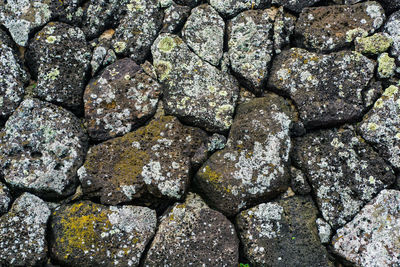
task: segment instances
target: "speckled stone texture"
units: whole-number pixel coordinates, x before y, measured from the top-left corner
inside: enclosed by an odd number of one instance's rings
[[[294,12],[300,12],[304,9],[303,8],[311,6],[319,2],[321,0],[272,0],[272,4],[276,4],[277,5],[282,6]]]
[[[189,16],[191,12],[191,11],[190,7],[186,6],[177,5],[175,2],[171,2],[173,3],[167,8],[164,11],[163,27],[161,31],[163,33],[176,33],[184,24],[186,20]]]
[[[146,246],[154,235],[156,228],[157,220],[155,211],[145,207],[133,206],[105,206],[85,201],[59,207],[52,213],[51,226],[51,254],[57,261],[67,266],[138,266],[142,254]]]
[[[208,207],[204,201],[196,194],[189,194],[185,202],[181,204],[177,203],[172,207],[171,211],[162,217],[158,231],[151,245],[143,265],[147,267],[154,266],[236,266],[238,261],[239,253],[239,244],[234,225],[220,213]]]
[[[387,21],[384,26],[384,32],[388,34],[393,41],[393,44],[390,51],[391,55],[397,59],[397,63],[400,64],[400,10],[391,15]]]
[[[10,194],[8,187],[0,182],[0,215],[1,215],[7,212],[10,204],[12,200],[12,196]]]
[[[210,5],[214,8],[225,17],[229,18],[235,16],[241,12],[246,10],[255,9],[262,9],[269,6],[271,4],[271,0],[250,0],[252,1],[244,0],[209,0]]]
[[[46,232],[47,224],[50,214],[50,210],[45,202],[39,198],[29,193],[24,193],[14,202],[10,212],[0,217],[0,265],[9,266],[30,266],[39,265],[46,262],[47,258],[47,250]]]

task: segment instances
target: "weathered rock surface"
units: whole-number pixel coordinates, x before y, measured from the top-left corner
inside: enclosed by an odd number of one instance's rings
[[[381,33],[375,33],[374,35],[366,37],[357,37],[355,40],[355,50],[358,52],[369,55],[377,55],[382,53],[388,50],[391,46],[393,42],[393,41],[390,37],[385,34]]]
[[[315,4],[321,0],[272,0],[272,4],[276,4],[280,6],[282,6],[292,11],[297,12],[301,12],[303,8],[311,6]]]
[[[388,53],[383,53],[378,57],[377,61],[378,63],[377,76],[382,79],[388,79],[394,76],[396,68],[395,58],[390,57]]]
[[[320,210],[324,219],[335,228],[342,226],[352,219],[366,203],[372,199],[381,190],[394,183],[396,178],[390,167],[371,147],[367,145],[363,139],[356,135],[352,127],[346,127],[344,128],[318,131],[295,140],[295,147],[293,155],[295,164],[299,165],[307,176],[312,187]]]
[[[0,133],[0,164],[5,181],[12,187],[33,192],[45,198],[56,197],[62,197],[71,193],[76,183],[76,172],[83,162],[87,147],[87,136],[79,120],[71,113],[60,107],[35,99],[28,99],[23,101],[19,107],[6,123],[5,127]]]
[[[113,139],[95,146],[90,149],[86,158],[86,162],[78,172],[82,186],[83,192],[89,196],[99,196],[101,203],[110,204],[117,204],[139,198],[148,192],[153,195],[152,199],[153,203],[157,198],[179,199],[186,193],[189,183],[190,160],[196,151],[208,137],[204,132],[196,128],[184,126],[175,118],[171,116],[163,117],[152,121],[147,125],[122,137]]]
[[[85,115],[88,125],[88,132],[91,138],[97,141],[100,141],[126,134],[143,123],[155,113],[157,106],[158,100],[162,90],[158,82],[144,72],[142,68],[129,58],[125,58],[120,60],[109,66],[95,79],[91,81],[84,92]]]
[[[400,10],[391,15],[385,24],[384,28],[384,32],[388,34],[393,41],[393,43],[392,47],[390,51],[391,55],[395,57],[397,59],[397,63],[400,64]]]
[[[58,261],[68,266],[138,266],[142,254],[146,246],[154,235],[156,228],[157,220],[155,211],[145,207],[133,206],[111,206],[109,207],[85,201],[59,207],[52,213],[51,228],[51,245],[50,243],[52,257]]]
[[[296,194],[303,195],[309,194],[311,192],[311,188],[309,184],[308,183],[307,179],[303,172],[299,169],[296,168],[292,166],[290,167],[291,181],[291,187],[292,189]]]
[[[152,47],[152,54],[158,78],[166,87],[164,90],[164,103],[166,113],[173,115],[185,122],[205,129],[209,131],[220,132],[227,131],[232,123],[232,118],[238,97],[239,89],[237,83],[233,77],[227,73],[220,71],[210,64],[200,59],[197,55],[190,51],[187,45],[177,36],[170,34],[161,34],[154,43]]]
[[[161,31],[163,33],[176,33],[184,24],[186,20],[189,16],[191,11],[190,7],[186,6],[183,6],[175,4],[175,2],[172,2],[171,6],[170,6],[164,10],[164,14],[163,27]]]
[[[218,266],[234,266],[238,265],[239,249],[239,244],[235,229],[232,223],[220,213],[208,207],[199,196],[191,193],[187,197],[185,202],[181,204],[178,203],[173,206],[171,211],[162,217],[158,231],[151,245],[146,258],[143,266],[209,266],[213,265]]]
[[[352,121],[361,117],[366,106],[367,93],[370,91],[368,85],[374,74],[375,62],[360,54],[355,52],[344,51],[328,54],[320,54],[309,52],[303,49],[297,48],[293,48],[283,52],[275,58],[268,83],[273,88],[281,93],[289,95],[296,105],[299,111],[299,115],[306,127],[314,127],[337,124]]]
[[[321,243],[325,244],[329,243],[331,238],[332,232],[332,228],[329,223],[324,220],[320,218],[319,217],[316,221],[317,226],[318,230],[319,237],[321,241]]]
[[[201,0],[175,0],[173,1],[177,3],[177,4],[187,6],[194,7],[200,4],[201,2]]]
[[[319,239],[316,222],[318,211],[312,201],[311,197],[293,197],[275,202],[263,203],[250,209],[241,212],[236,218],[236,223],[241,241],[242,241],[245,255],[253,266],[334,266],[328,258],[328,254],[325,248],[321,243]]]
[[[12,200],[12,197],[8,188],[8,187],[0,182],[0,215],[1,215],[7,212],[10,204]]]
[[[36,87],[32,90],[35,96],[46,101],[61,105],[75,111],[80,110],[82,103],[82,97],[85,85],[86,76],[89,70],[91,53],[86,43],[85,37],[82,31],[77,27],[72,27],[65,23],[51,22],[35,35],[29,45],[26,56],[30,67],[34,75],[38,82]]]
[[[271,0],[251,0],[253,1],[242,0],[236,1],[238,0],[209,0],[210,5],[225,17],[230,18],[235,16],[241,12],[246,10],[255,9],[262,9],[270,5],[271,4]]]
[[[389,11],[395,11],[400,9],[400,0],[379,0],[384,7]]]
[[[91,71],[92,77],[102,68],[107,66],[113,63],[117,60],[117,56],[111,46],[112,38],[115,32],[112,28],[102,33],[98,39],[90,43],[93,48],[92,53],[92,57],[90,63],[91,67]]]
[[[284,99],[275,95],[267,95],[266,97],[255,99],[238,107],[237,113],[229,135],[227,144],[224,149],[213,154],[205,163],[195,176],[195,182],[210,205],[228,216],[233,216],[244,208],[261,202],[286,191],[289,181],[288,165],[289,153],[291,146],[289,132],[292,116],[290,108]]]
[[[337,230],[337,234],[332,240],[332,244],[335,252],[347,260],[360,266],[372,267],[373,266],[400,266],[400,248],[399,244],[400,236],[400,191],[392,190],[383,190],[380,194],[367,205],[356,215],[354,219],[343,227]]]
[[[190,48],[202,59],[215,66],[219,65],[221,59],[223,54],[225,23],[223,19],[219,15],[210,5],[205,4],[192,9],[191,14],[186,22],[182,32],[183,39]]]
[[[380,4],[374,1],[365,2],[353,5],[342,5],[326,6],[311,8],[304,8],[296,24],[295,32],[298,36],[298,43],[307,48],[322,51],[333,51],[345,47],[355,37],[363,32],[372,33],[376,30],[381,27],[385,20],[385,13]]]
[[[46,232],[47,222],[50,215],[50,211],[46,203],[39,198],[29,193],[24,193],[13,203],[11,210],[0,218],[0,265],[9,266],[30,266],[39,265],[47,260],[47,251]]]

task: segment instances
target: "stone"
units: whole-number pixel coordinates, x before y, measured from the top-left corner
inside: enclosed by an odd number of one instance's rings
[[[160,223],[159,227],[145,259],[143,266],[230,266],[237,266],[239,258],[239,244],[234,225],[225,217],[221,213],[209,208],[201,198],[197,194],[190,193],[186,198],[185,203],[176,203],[169,212],[162,217]]]
[[[271,0],[250,0],[252,1],[244,0],[210,0],[209,2],[211,6],[226,18],[231,18],[235,16],[241,12],[252,9],[262,9],[267,7],[271,4]]]
[[[47,250],[46,232],[47,222],[50,215],[50,211],[46,203],[39,198],[29,193],[23,193],[13,204],[11,210],[6,214],[0,217],[0,265],[9,266],[39,266],[47,261]]]
[[[358,52],[369,55],[377,55],[387,51],[391,46],[393,42],[393,40],[385,34],[381,33],[375,33],[374,35],[366,37],[357,37],[355,40],[355,50]]]
[[[390,55],[396,58],[397,64],[400,64],[400,10],[392,14],[386,22],[383,29],[384,33],[388,34],[389,36],[393,41],[393,43],[390,51]]]
[[[283,7],[280,7],[278,10],[274,20],[273,34],[274,48],[274,52],[277,54],[281,53],[283,48],[288,45],[290,44],[290,39],[294,31],[297,18],[289,13],[284,11]]]
[[[355,216],[353,220],[347,224],[342,228],[338,229],[336,234],[332,241],[332,245],[335,253],[336,253],[348,261],[360,266],[372,267],[373,266],[383,266],[387,267],[400,265],[400,249],[399,245],[400,233],[400,191],[394,190],[383,190]]]
[[[290,167],[291,181],[291,187],[296,194],[302,195],[306,195],[310,193],[311,192],[311,188],[304,174],[301,170],[292,166]]]
[[[367,2],[350,5],[338,5],[309,8],[304,8],[297,21],[295,31],[298,37],[297,40],[298,44],[310,49],[321,51],[331,51],[340,49],[346,46],[353,41],[355,32],[366,32],[371,34],[381,27],[385,20],[385,13],[380,4],[374,1]]]
[[[330,241],[332,233],[332,228],[329,224],[329,223],[324,220],[320,218],[319,217],[316,221],[317,226],[318,230],[319,237],[322,244],[328,244]]]
[[[26,55],[27,60],[34,77],[38,81],[37,85],[33,90],[34,96],[49,102],[57,104],[79,113],[82,105],[82,98],[87,75],[89,71],[91,54],[89,48],[86,43],[85,36],[79,28],[70,26],[68,24],[56,22],[51,22],[35,35],[29,45]]]
[[[71,113],[58,106],[35,99],[25,99],[6,123],[5,127],[0,133],[0,168],[6,183],[12,188],[30,191],[46,199],[57,197],[63,197],[73,193],[77,181],[76,176],[76,171],[83,163],[88,144],[88,138],[80,121]]]
[[[129,132],[133,129],[137,128],[152,116],[153,116],[156,110],[159,97],[162,91],[159,83],[144,72],[142,68],[129,58],[124,58],[107,67],[99,76],[92,80],[86,88],[84,95],[85,116],[88,126],[88,133],[91,138],[96,141],[103,141],[117,136],[121,136]]]
[[[339,129],[323,130],[317,131],[300,138],[296,138],[293,155],[293,163],[299,166],[306,175],[312,187],[314,196],[324,219],[335,229],[344,225],[354,217],[359,212],[362,207],[383,189],[393,184],[396,178],[393,171],[387,163],[360,137],[355,132],[352,126],[347,126]]]
[[[165,86],[163,100],[166,113],[177,117],[185,123],[203,128],[211,132],[226,132],[232,124],[232,119],[239,92],[238,84],[234,78],[228,73],[219,70],[210,64],[202,60],[188,48],[188,46],[177,36],[170,34],[161,34],[156,40],[152,47],[153,64],[156,70],[159,81]]]
[[[25,92],[24,85],[26,85],[29,80],[29,75],[24,68],[19,58],[16,50],[12,42],[12,41],[4,31],[0,29],[0,119],[4,119],[11,115],[18,106],[22,100]]]
[[[383,54],[379,55],[378,60],[377,59],[378,65],[377,76],[382,79],[387,79],[393,77],[395,73],[396,67],[395,59],[391,57],[390,57],[388,53],[381,53]]]
[[[384,8],[390,12],[395,11],[400,9],[400,0],[379,0]]]
[[[139,266],[140,258],[146,247],[155,233],[157,220],[155,211],[145,207],[133,206],[105,206],[87,201],[82,201],[69,205],[64,205],[57,208],[52,214],[51,227],[50,225],[51,237],[50,246],[52,258],[66,266]]]
[[[236,224],[243,247],[244,255],[250,262],[252,266],[335,266],[329,259],[326,249],[320,242],[318,234],[316,222],[315,222],[318,212],[310,197],[291,197],[283,200],[260,204],[250,209],[241,212],[236,218]]]
[[[272,0],[272,4],[276,4],[277,5],[282,6],[294,12],[300,13],[303,9],[303,8],[311,6],[319,2],[321,0]]]
[[[203,60],[215,66],[218,66],[222,58],[223,54],[225,23],[223,19],[219,15],[217,11],[207,4],[205,4],[192,9],[191,14],[187,20],[182,31],[182,37],[186,44]]]
[[[197,149],[207,138],[206,133],[196,128],[184,126],[175,118],[171,116],[163,116],[158,119],[152,120],[149,124],[121,137],[112,139],[92,147],[88,153],[83,167],[79,169],[78,173],[82,186],[83,193],[91,197],[99,197],[101,203],[115,205],[143,197],[151,193],[151,202],[155,203],[158,198],[178,200],[185,194],[189,184],[190,175],[190,160]]]
[[[398,103],[400,102],[400,92],[399,87],[392,85],[386,89],[383,94],[375,103],[373,107],[364,117],[358,128],[361,135],[367,142],[373,145],[383,158],[387,160],[396,170],[400,169],[400,133],[399,129],[400,125],[400,108]]]
[[[91,74],[93,78],[99,70],[113,63],[117,60],[117,56],[111,46],[111,41],[115,31],[111,29],[102,33],[100,37],[95,41],[90,44],[94,47],[92,51],[92,57],[90,62],[91,68]]]
[[[173,2],[171,6],[164,10],[164,14],[163,27],[161,30],[161,33],[177,33],[183,26],[185,22],[189,16],[191,11],[190,7],[178,5]]]
[[[220,211],[230,218],[243,209],[274,197],[286,191],[289,183],[289,173],[288,168],[289,152],[291,148],[291,141],[289,135],[289,130],[292,119],[291,109],[284,99],[275,95],[270,94],[262,98],[257,98],[239,106],[225,148],[213,154],[203,165],[194,178],[194,183],[210,206]]]
[[[162,9],[157,4],[157,0],[130,0],[126,7],[126,15],[121,20],[119,25],[116,29],[112,44],[117,55],[122,56],[129,56],[136,62],[142,62],[149,55],[151,46],[153,43],[162,27],[163,17]]]
[[[203,1],[199,0],[175,0],[173,1],[177,3],[177,4],[185,6],[194,7],[198,5]]]
[[[289,95],[298,109],[300,118],[306,127],[310,128],[340,124],[347,122],[351,122],[362,117],[363,113],[366,108],[365,100],[369,91],[370,93],[369,83],[374,75],[375,62],[358,53],[349,51],[344,51],[327,54],[321,54],[310,52],[300,48],[293,48],[283,52],[276,57],[273,63],[268,83],[268,86],[282,94]]]
[[[0,182],[0,216],[8,211],[10,203],[12,202],[12,197],[8,188],[8,187]]]

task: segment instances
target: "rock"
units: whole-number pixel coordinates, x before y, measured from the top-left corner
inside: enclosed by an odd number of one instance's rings
[[[0,265],[9,266],[39,266],[47,260],[47,251],[46,232],[47,222],[50,215],[50,210],[44,201],[37,197],[29,193],[23,193],[13,204],[11,210],[0,218]]]
[[[251,0],[253,1],[242,0],[236,1],[238,0],[210,0],[209,2],[211,6],[225,17],[230,18],[235,16],[241,12],[246,10],[255,9],[261,9],[265,8],[271,4],[271,0]]]
[[[70,26],[66,24],[57,22],[51,22],[35,35],[29,45],[26,56],[29,66],[38,82],[37,86],[33,90],[34,96],[53,103],[61,105],[75,111],[80,111],[82,104],[82,97],[85,85],[85,80],[89,70],[91,53],[86,43],[85,36],[79,28]]]
[[[291,146],[289,132],[292,116],[288,103],[282,98],[275,95],[267,95],[266,97],[255,99],[238,107],[235,119],[230,132],[227,143],[224,149],[213,154],[196,174],[194,181],[211,207],[220,211],[229,217],[234,215],[244,208],[264,201],[286,191],[289,181],[288,165],[289,153]]]
[[[292,197],[282,200],[273,202],[263,203],[250,209],[241,212],[236,218],[236,224],[243,247],[244,253],[247,258],[253,266],[334,266],[328,258],[328,254],[325,248],[320,242],[315,221],[318,213],[317,209],[314,205],[310,197]]]
[[[0,216],[8,211],[9,206],[12,200],[12,197],[8,188],[8,187],[0,182]]]
[[[283,7],[280,7],[275,17],[273,32],[274,50],[276,54],[282,53],[281,52],[281,51],[285,46],[290,44],[290,38],[294,31],[297,18],[289,13],[284,11]]]
[[[198,5],[203,1],[199,0],[175,0],[173,1],[177,3],[177,4],[187,6],[194,7]]]
[[[391,77],[395,75],[396,66],[395,59],[389,56],[388,53],[382,53],[378,58],[378,65],[377,76],[382,79],[392,78]]]
[[[189,184],[190,160],[196,150],[206,140],[207,136],[204,132],[196,128],[184,126],[175,118],[171,116],[164,117],[152,121],[147,125],[122,137],[113,139],[92,147],[89,151],[83,166],[78,172],[79,178],[82,184],[82,191],[89,196],[100,197],[101,203],[114,205],[140,198],[147,194],[151,194],[153,203],[159,198],[168,199],[179,199],[185,194]]]
[[[83,162],[87,147],[88,139],[80,121],[71,113],[60,107],[35,99],[28,99],[23,101],[19,107],[6,123],[5,127],[0,133],[0,164],[5,181],[12,187],[33,192],[44,198],[63,197],[70,194],[74,191],[76,182],[76,172]]]
[[[309,52],[303,49],[297,48],[293,48],[283,52],[275,58],[272,67],[268,85],[283,94],[289,95],[296,105],[299,111],[299,115],[305,126],[310,128],[315,127],[331,125],[354,121],[362,116],[363,112],[366,108],[364,97],[364,93],[369,92],[368,85],[374,74],[375,62],[360,54],[355,52],[345,51],[328,54],[320,54]]]
[[[295,31],[298,36],[297,40],[298,44],[310,49],[322,51],[330,51],[337,50],[346,46],[349,42],[353,41],[354,31],[358,32],[365,31],[371,34],[381,27],[385,19],[385,14],[383,9],[376,1],[370,1],[353,5],[340,5],[326,6],[311,8],[305,8],[300,15],[296,25]]]
[[[65,205],[58,208],[52,213],[51,228],[51,252],[53,259],[67,266],[138,266],[142,254],[155,232],[156,228],[157,220],[155,211],[145,207],[133,206],[105,206],[86,201],[75,203],[71,205]]]
[[[149,76],[133,61],[129,58],[125,58],[120,60],[109,66],[96,78],[90,82],[85,91],[84,95],[85,115],[88,125],[88,132],[90,137],[94,140],[101,141],[123,135],[142,124],[154,114],[156,110],[159,96],[161,93],[161,87],[154,79]]]
[[[130,0],[126,7],[127,7],[126,14],[122,19],[115,32],[115,35],[113,39],[113,47],[118,56],[129,56],[136,62],[142,62],[149,54],[151,46],[153,43],[162,27],[163,17],[163,13],[157,4],[157,0]]]
[[[292,166],[290,167],[291,181],[291,187],[296,194],[302,195],[306,195],[310,193],[311,192],[311,188],[309,184],[308,183],[307,179],[301,170]]]
[[[219,65],[223,55],[225,22],[219,15],[211,6],[204,4],[193,9],[182,31],[182,35],[183,39],[190,48],[202,59],[215,66]]]
[[[158,0],[158,3],[161,8],[168,8],[174,4],[174,1],[172,0]]]
[[[234,226],[229,220],[220,213],[209,208],[198,195],[191,193],[187,196],[185,203],[180,204],[178,203],[173,206],[171,211],[162,217],[157,233],[151,245],[144,263],[144,267],[152,266],[237,266],[239,255],[239,243]]]
[[[391,15],[385,24],[384,29],[383,29],[386,34],[388,34],[393,41],[393,44],[391,49],[390,52],[391,55],[396,58],[398,64],[400,64],[400,10]]]
[[[238,97],[239,89],[236,81],[232,76],[225,72],[220,71],[209,63],[203,61],[189,49],[187,45],[177,36],[169,34],[161,34],[153,44],[152,49],[153,63],[156,69],[159,80],[166,86],[164,90],[164,102],[166,113],[177,117],[183,121],[189,124],[200,127],[212,132],[223,132],[228,130],[232,123],[232,118]]]
[[[29,80],[29,76],[23,67],[21,63],[16,50],[11,40],[5,32],[0,29],[0,119],[4,119],[11,115],[18,106],[22,100],[25,91],[24,86]]]
[[[384,8],[389,11],[395,11],[400,9],[400,0],[379,0]]]
[[[189,16],[191,11],[190,7],[178,5],[173,2],[171,6],[164,10],[164,14],[163,27],[161,31],[163,33],[177,33],[181,27],[183,27],[184,24],[186,20]]]
[[[114,51],[111,47],[111,41],[115,31],[111,29],[106,31],[99,37],[97,41],[91,43],[93,47],[91,62],[90,61],[91,69],[91,73],[93,77],[100,69],[109,65],[113,63],[118,59]]]
[[[272,4],[276,4],[277,5],[282,6],[292,11],[300,13],[298,12],[300,12],[304,9],[303,8],[311,6],[315,4],[321,0],[318,0],[276,0],[272,0]]]
[[[367,202],[383,189],[391,185],[396,179],[394,174],[389,165],[369,146],[357,135],[352,127],[350,126],[344,128],[318,131],[296,139],[293,157],[294,163],[302,169],[308,178],[312,188],[318,205],[324,219],[335,229],[342,226],[352,219]]]
[[[391,38],[386,35],[382,33],[375,33],[374,35],[367,37],[357,37],[355,40],[355,50],[358,52],[369,55],[377,55],[382,53],[388,50],[391,46],[393,42]]]
[[[343,227],[337,230],[337,233],[332,240],[332,244],[335,252],[342,257],[351,262],[360,266],[372,267],[373,266],[396,266],[400,265],[400,248],[398,244],[400,237],[400,191],[392,190],[382,190],[380,194],[367,205],[356,215],[354,219]]]
[[[14,41],[21,46],[25,46],[28,44],[29,34],[41,27],[51,20],[52,14],[50,7],[51,0],[32,0],[34,1],[20,0],[10,1],[4,0],[0,0],[0,22],[10,33]]]
[[[329,223],[324,220],[320,218],[319,217],[316,221],[316,225],[317,223],[319,237],[322,244],[328,244],[330,241],[332,233],[332,228],[329,224]]]
[[[57,19],[57,21],[63,22],[68,24],[73,25],[77,22],[81,22],[82,19],[84,14],[84,11],[82,7],[84,2],[84,0],[64,0],[60,1],[56,0],[51,0],[50,3],[50,9],[52,13],[52,20]]]
[[[225,146],[227,141],[225,136],[218,134],[212,134],[214,135],[208,137],[207,142],[203,143],[197,150],[191,159],[191,163],[194,169],[196,170],[200,168],[201,166],[215,151],[223,149]]]
[[[379,152],[381,156],[385,159],[396,169],[400,169],[400,133],[399,129],[400,125],[400,108],[398,104],[400,97],[400,92],[398,87],[392,85],[386,89],[381,98],[376,101],[373,108],[365,115],[363,120],[360,124],[358,128],[361,135],[366,141],[374,146]]]

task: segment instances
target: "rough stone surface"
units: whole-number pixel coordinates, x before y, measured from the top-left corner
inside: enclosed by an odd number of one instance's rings
[[[390,57],[388,53],[382,53],[378,58],[377,63],[378,61],[378,65],[377,76],[382,79],[387,79],[393,77],[395,73],[396,67],[395,59],[391,57]]]
[[[23,86],[29,81],[29,76],[22,66],[19,58],[15,48],[11,40],[5,32],[0,29],[0,119],[8,117],[18,106],[22,100],[25,91]]]
[[[368,85],[374,74],[375,62],[360,54],[355,52],[344,51],[328,54],[320,54],[309,52],[303,49],[297,48],[293,48],[283,52],[275,58],[271,71],[268,85],[281,93],[289,95],[296,105],[299,111],[299,115],[306,127],[316,127],[324,125],[332,125],[340,123],[352,121],[361,117],[366,107],[366,100],[368,96],[369,89]]]
[[[307,179],[303,172],[299,169],[295,168],[296,167],[291,166],[290,170],[291,178],[291,187],[292,189],[296,194],[303,195],[309,194],[311,192],[311,188],[309,184],[308,183]]]
[[[203,1],[199,0],[175,0],[173,1],[177,3],[177,4],[187,6],[194,7],[198,5]]]
[[[382,33],[375,33],[374,35],[366,37],[357,37],[355,40],[355,50],[358,52],[369,55],[376,55],[384,52],[388,50],[391,46],[393,42],[391,38],[386,35]]]
[[[342,48],[352,41],[356,33],[363,32],[373,33],[376,30],[381,27],[385,20],[385,13],[382,7],[376,1],[371,1],[352,5],[342,5],[326,6],[311,8],[304,8],[297,22],[295,31],[298,37],[297,42],[307,48],[322,51],[330,51]]]
[[[332,240],[334,251],[347,260],[361,266],[371,267],[374,266],[400,266],[400,248],[399,244],[400,236],[400,191],[392,190],[383,190],[379,195],[364,207],[356,217],[342,228],[338,230],[336,235]]]
[[[400,9],[400,0],[379,0],[384,7],[389,11],[395,11]]]
[[[120,60],[109,66],[95,79],[89,83],[84,93],[85,115],[88,125],[88,132],[90,137],[96,141],[100,141],[126,134],[143,123],[155,113],[159,96],[162,90],[158,82],[144,72],[144,70],[128,57]]]
[[[224,132],[228,130],[232,123],[232,118],[239,92],[237,83],[232,76],[225,72],[219,70],[210,64],[202,60],[188,48],[186,44],[177,36],[170,34],[161,34],[154,43],[152,47],[153,64],[157,72],[158,78],[166,87],[164,90],[164,102],[166,113],[176,116],[183,121],[192,125],[198,126],[210,131]]]
[[[229,135],[227,144],[224,149],[213,154],[202,167],[195,176],[195,183],[201,191],[210,205],[228,216],[233,216],[242,209],[261,202],[286,191],[289,182],[288,163],[291,142],[289,136],[289,129],[292,117],[289,106],[284,99],[275,95],[269,95],[263,98],[258,98],[238,107],[237,113]]]
[[[293,197],[275,202],[263,203],[250,209],[241,212],[236,218],[236,223],[240,238],[242,242],[245,255],[253,266],[334,266],[328,258],[328,254],[325,248],[320,242],[317,229],[317,226],[315,222],[318,212],[310,197]]]
[[[1,215],[7,212],[10,204],[12,200],[12,197],[8,188],[8,187],[0,182],[0,215]]]
[[[391,55],[396,58],[398,64],[400,64],[400,10],[391,15],[385,24],[383,31],[388,34],[393,41],[393,43],[392,47],[390,51]]]
[[[151,245],[146,258],[144,262],[144,266],[229,266],[237,266],[239,254],[238,248],[239,244],[234,225],[225,217],[220,213],[208,207],[199,196],[191,193],[187,197],[185,202],[181,204],[178,203],[173,206],[171,211],[162,217],[158,231]]]
[[[329,223],[324,220],[320,218],[319,217],[316,221],[316,225],[317,223],[319,237],[321,241],[321,243],[325,244],[329,243],[331,238],[332,232],[332,228],[329,224]]]
[[[92,51],[92,57],[90,63],[91,67],[91,71],[92,77],[102,68],[107,66],[113,63],[117,60],[117,56],[111,46],[111,41],[113,36],[115,32],[112,28],[102,33],[100,37],[95,41],[90,44],[94,47]]]
[[[315,4],[321,0],[272,0],[272,4],[276,4],[284,7],[292,11],[297,12],[301,12],[303,8],[311,6]]]
[[[86,43],[85,37],[83,33],[79,28],[70,26],[64,23],[51,22],[35,35],[29,45],[27,53],[27,60],[35,78],[38,81],[37,85],[33,90],[34,95],[39,98],[54,103],[59,104],[74,111],[80,109],[82,104],[82,97],[85,85],[86,76],[89,70],[91,53]]]
[[[5,181],[12,187],[25,190],[32,191],[41,196],[47,198],[56,196],[60,197],[72,193],[76,180],[76,172],[83,162],[87,147],[87,136],[79,120],[71,113],[60,107],[35,99],[28,99],[23,101],[19,107],[6,123],[5,127],[0,133],[0,164]]]
[[[262,9],[270,5],[271,1],[272,0],[250,0],[252,1],[244,0],[209,0],[210,5],[225,17],[229,18],[235,16],[241,12],[246,10],[255,9]]]
[[[90,196],[99,196],[101,203],[110,204],[118,204],[142,197],[146,193],[152,194],[153,202],[158,198],[180,199],[186,192],[189,182],[190,159],[200,145],[207,140],[207,135],[202,131],[196,128],[184,126],[175,118],[171,116],[165,116],[152,121],[147,125],[122,137],[113,139],[93,147],[89,150],[85,163],[78,173],[84,193]]]
[[[186,20],[189,16],[191,11],[190,7],[178,5],[173,2],[171,6],[164,10],[164,14],[163,27],[161,31],[161,32],[166,33],[176,33],[184,24]]]
[[[295,147],[293,155],[295,164],[299,165],[306,174],[313,189],[318,205],[323,217],[329,224],[335,228],[342,226],[352,219],[366,203],[372,199],[379,191],[394,183],[396,178],[390,167],[371,147],[367,145],[363,139],[356,135],[353,128],[349,126],[344,128],[329,130],[321,130],[295,140]]]
[[[57,261],[62,263],[67,266],[138,266],[142,254],[146,246],[154,235],[156,228],[157,220],[155,211],[145,207],[133,206],[111,206],[109,207],[85,201],[59,207],[52,213],[51,228],[51,254]]]
[[[50,215],[50,211],[46,203],[39,198],[29,193],[24,193],[13,203],[11,210],[0,218],[0,265],[9,266],[30,266],[39,265],[47,260],[47,251],[46,232],[47,222]]]
[[[193,9],[182,31],[182,35],[183,39],[190,48],[202,59],[215,66],[219,65],[221,59],[223,54],[225,23],[223,19],[219,15],[211,6],[204,4]]]

